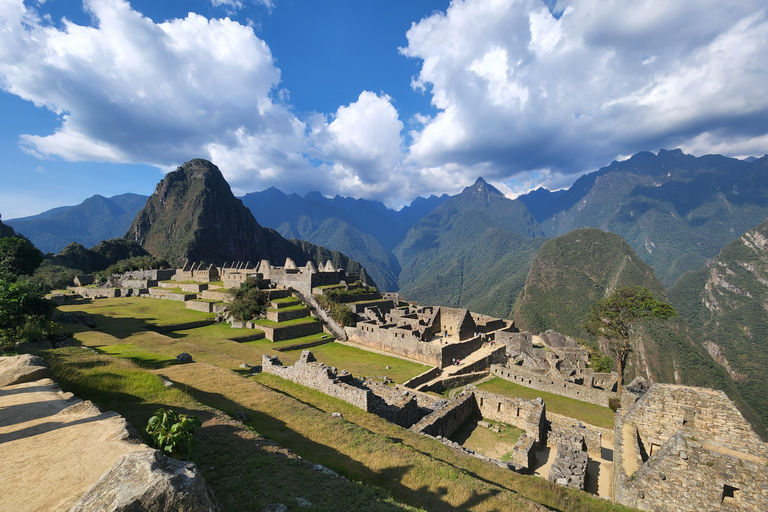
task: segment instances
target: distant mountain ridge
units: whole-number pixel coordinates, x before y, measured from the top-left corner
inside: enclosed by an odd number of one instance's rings
[[[138,212],[145,204],[148,196],[128,193],[107,198],[100,195],[95,195],[74,206],[57,207],[37,215],[9,220],[6,223],[28,238],[44,253],[57,253],[71,243],[75,242],[88,247],[94,246],[102,241],[122,236],[128,228]]]
[[[440,197],[418,198],[409,205],[397,211],[388,208],[381,202],[343,197],[326,198],[317,192],[311,192],[302,197],[296,194],[287,195],[273,187],[261,192],[249,193],[242,197],[243,204],[249,208],[259,223],[277,230],[283,237],[300,239],[340,251],[360,262],[382,290],[395,291],[399,289],[400,264],[391,251],[400,241],[411,226],[428,212],[447,199],[447,194]]]
[[[559,236],[581,227],[595,227],[621,235],[654,270],[664,286],[671,286],[684,272],[700,268],[731,240],[768,218],[768,156],[757,159],[739,160],[718,155],[690,156],[677,149],[670,151],[662,150],[657,154],[641,152],[622,162],[617,162],[580,178],[568,190],[546,194],[540,189],[518,198],[533,211],[546,236]]]

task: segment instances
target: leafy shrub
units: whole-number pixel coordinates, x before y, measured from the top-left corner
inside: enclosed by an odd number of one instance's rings
[[[97,274],[103,279],[104,279],[114,274],[120,274],[131,271],[140,270],[147,270],[169,268],[168,260],[155,258],[151,256],[139,256],[121,260],[110,266],[105,270]]]
[[[145,432],[150,435],[154,447],[176,458],[189,456],[193,447],[194,437],[194,432],[201,427],[200,417],[180,414],[170,409],[159,408],[149,420]]]
[[[229,308],[230,312],[234,318],[240,321],[248,321],[262,316],[269,301],[267,292],[259,289],[261,285],[261,280],[255,278],[249,277],[240,287],[235,293],[234,299]]]
[[[618,398],[609,398],[608,404],[610,409],[614,412],[615,412],[620,408],[621,404],[621,400]]]
[[[326,295],[315,295],[316,300],[321,307],[328,312],[332,319],[343,327],[355,325],[355,320],[353,312],[345,305],[337,303],[330,297]]]
[[[606,373],[610,372],[613,366],[614,361],[610,356],[606,355],[594,355],[590,360],[590,367],[594,369],[595,372],[600,373]]]

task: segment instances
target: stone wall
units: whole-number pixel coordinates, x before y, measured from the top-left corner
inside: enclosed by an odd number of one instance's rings
[[[544,402],[539,399],[530,401],[478,390],[472,386],[467,388],[474,395],[480,414],[483,418],[515,426],[523,430],[538,443],[544,440],[544,420],[545,409]]]
[[[439,393],[441,393],[447,389],[459,387],[469,384],[487,376],[487,372],[476,372],[472,373],[453,374],[443,379],[438,380],[427,386],[421,388],[418,390],[425,392],[429,391]]]
[[[369,389],[354,386],[340,380],[339,376],[335,370],[323,364],[317,362],[311,352],[305,350],[298,361],[292,366],[286,367],[274,356],[263,355],[262,362],[262,372],[273,374],[296,383],[319,391],[330,396],[340,399],[367,412],[373,395]]]
[[[219,290],[203,290],[201,296],[204,299],[216,300],[226,302],[231,302],[234,298],[232,294],[227,291]]]
[[[439,307],[435,320],[436,325],[434,326],[435,332],[442,333],[446,333],[450,336],[455,336],[462,341],[473,337],[477,331],[475,322],[471,314],[468,310],[464,309],[444,307]]]
[[[614,489],[615,499],[625,505],[643,510],[663,510],[673,512],[699,512],[707,510],[750,511],[768,510],[768,459],[760,457],[747,457],[724,450],[713,449],[692,433],[680,431],[669,438],[659,451],[630,478],[624,479],[627,484]]]
[[[170,280],[176,273],[176,269],[154,269],[150,270],[142,270],[130,271],[122,274],[122,278],[124,279],[160,281]]]
[[[590,424],[586,424],[572,418],[546,411],[546,421],[549,423],[550,431],[555,430],[567,431],[572,428],[575,432],[580,432],[584,435],[586,447],[590,454],[597,456],[601,456],[601,451],[602,441],[604,440],[608,443],[613,444],[614,434],[613,430],[594,426]]]
[[[615,464],[613,490],[615,501],[644,510],[667,510],[677,512],[711,510],[768,510],[768,450],[734,405],[722,391],[684,386],[655,384],[628,411],[618,410],[614,428],[614,458]]]
[[[265,333],[265,337],[274,342],[298,338],[308,336],[319,333],[323,331],[323,325],[319,322],[308,322],[308,323],[277,327],[254,324],[248,327],[261,330]]]
[[[477,407],[473,393],[463,393],[450,402],[445,406],[436,410],[431,414],[427,416],[411,427],[411,430],[417,433],[423,433],[435,437],[439,436],[448,437],[454,433],[471,415],[477,411]]]
[[[207,313],[215,312],[214,308],[218,303],[211,302],[203,300],[193,300],[185,301],[186,308]]]
[[[551,378],[545,375],[528,370],[518,366],[491,365],[491,373],[499,377],[532,389],[555,394],[605,407],[609,407],[609,399],[619,397],[618,393],[602,390]],[[625,392],[629,399],[633,396]]]
[[[464,359],[482,347],[483,342],[480,336],[467,338],[464,341],[449,343],[442,345],[440,366],[445,367],[451,364],[453,359]]]
[[[413,330],[397,328],[394,324],[378,325],[370,321],[358,323],[356,329],[350,335],[350,340],[360,344],[401,355],[433,366],[444,367],[442,350],[445,346],[436,341],[430,342],[421,341]]]
[[[274,322],[281,322],[304,318],[309,316],[309,311],[306,307],[301,309],[293,309],[289,310],[281,309],[268,310],[266,316],[267,319]]]
[[[404,383],[403,386],[410,388],[415,389],[439,376],[441,372],[440,368],[434,367],[412,378]]]
[[[68,287],[68,290],[71,290],[83,297],[90,298],[107,298],[122,297],[121,288],[99,288],[77,287]]]
[[[565,439],[557,444],[557,451],[551,467],[548,479],[551,482],[568,487],[576,489],[583,490],[588,461],[588,456],[587,452],[581,450],[579,439],[575,439],[570,442]]]

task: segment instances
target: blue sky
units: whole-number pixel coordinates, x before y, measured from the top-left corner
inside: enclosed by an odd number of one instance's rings
[[[768,21],[764,1],[656,0],[549,0],[381,1],[185,0],[145,1],[105,0],[0,0],[0,150],[5,158],[0,173],[0,214],[7,219],[38,213],[52,207],[77,203],[94,194],[151,193],[163,174],[191,158],[206,157],[218,165],[237,195],[274,186],[288,192],[319,192],[376,199],[397,207],[420,195],[458,192],[481,175],[511,196],[542,185],[554,189],[569,185],[578,175],[643,150],[680,147],[693,154],[719,153],[737,157],[768,153]]]

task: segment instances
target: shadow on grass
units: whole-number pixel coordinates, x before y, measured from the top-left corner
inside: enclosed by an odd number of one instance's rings
[[[393,466],[378,471],[369,467],[363,462],[352,458],[331,446],[316,442],[290,428],[285,422],[259,411],[248,408],[218,393],[210,392],[188,386],[185,390],[202,403],[232,414],[243,410],[249,417],[246,423],[268,438],[310,460],[324,465],[353,481],[361,481],[384,489],[390,493],[395,500],[429,510],[437,510],[451,512],[465,511],[502,492],[497,483],[475,477],[497,488],[480,493],[476,491],[460,505],[456,506],[444,501],[444,497],[450,494],[450,490],[444,486],[433,490],[427,485],[416,488],[410,488],[401,483],[414,466],[410,465]],[[453,467],[460,472],[466,472],[463,468]],[[420,452],[431,459],[431,454]]]

